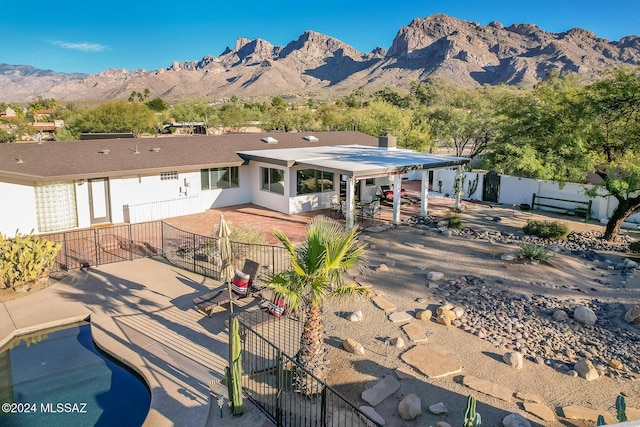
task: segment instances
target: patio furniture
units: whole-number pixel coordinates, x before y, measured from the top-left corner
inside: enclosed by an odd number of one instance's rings
[[[370,218],[372,222],[376,215],[379,220],[381,217],[381,209],[380,200],[374,200],[369,203],[362,206],[361,211],[362,220],[365,221]]]
[[[256,290],[254,282],[256,281],[258,272],[260,265],[252,260],[246,259],[243,269],[240,272],[238,269],[232,283],[223,288],[213,291],[192,300],[197,310],[210,317],[213,313],[214,309],[219,306],[233,301],[251,296]],[[231,286],[231,292],[228,290]]]
[[[378,194],[378,197],[381,202],[388,204],[393,204],[394,198],[394,192],[389,185],[380,185],[380,194]],[[404,188],[401,188],[400,192],[401,204],[411,204],[419,202],[420,200],[418,197],[412,196],[408,194]]]

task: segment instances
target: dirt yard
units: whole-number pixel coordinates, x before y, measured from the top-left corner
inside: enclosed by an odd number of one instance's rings
[[[421,310],[430,309],[435,313],[437,307],[448,302],[466,311],[458,327],[414,319],[396,324],[388,319],[389,314],[367,300],[332,302],[325,307],[327,342],[330,349],[331,371],[330,383],[358,406],[367,404],[360,395],[388,374],[397,377],[395,370],[399,368],[411,372],[415,379],[399,379],[400,389],[374,408],[391,426],[435,426],[440,420],[455,426],[462,425],[467,395],[473,394],[477,398],[483,426],[499,426],[506,415],[516,412],[528,419],[532,425],[559,426],[593,426],[596,422],[565,419],[562,407],[581,406],[614,416],[616,396],[625,394],[627,408],[640,408],[640,375],[637,369],[640,352],[640,328],[630,326],[622,320],[626,307],[640,302],[640,274],[615,269],[627,255],[618,252],[596,251],[598,258],[591,261],[576,253],[555,253],[549,261],[536,264],[502,260],[501,255],[515,252],[519,245],[499,239],[474,239],[449,236],[434,228],[400,225],[381,232],[363,232],[362,237],[369,244],[368,265],[360,279],[373,285],[374,294],[381,295],[398,307],[395,311],[409,313],[412,317]],[[462,226],[477,231],[495,231],[516,236],[528,219],[554,219],[503,207],[469,204],[460,215]],[[440,378],[429,378],[402,361],[401,355],[415,345],[424,345],[443,354],[462,368],[462,372]],[[518,393],[535,394],[541,404],[551,410],[556,419],[546,421],[524,410],[523,401],[514,398],[509,402],[473,390],[462,384],[464,376],[475,376]],[[397,410],[399,401],[412,392],[421,398],[422,415],[414,421],[402,421]],[[601,378],[591,381],[572,375],[573,363],[587,355],[600,370]],[[573,322],[570,314],[579,305],[590,306],[598,316],[597,325],[590,327]],[[402,329],[404,323],[418,322],[426,337],[426,342],[412,343]],[[521,370],[503,363],[503,353],[521,350],[526,356]],[[353,338],[365,347],[364,356],[345,352],[342,343],[345,338]],[[572,230],[603,230],[603,226],[565,219]],[[447,406],[447,414],[432,415],[427,407],[440,402]],[[628,364],[619,370],[610,369],[607,363],[616,358],[623,358]],[[559,308],[569,314],[569,321],[556,321],[550,316]],[[353,322],[346,317],[357,309],[363,312],[363,321]],[[427,273],[444,272],[444,279],[435,282],[427,280]],[[403,337],[405,348],[389,346],[389,339]],[[434,214],[444,218],[449,211],[441,209]]]

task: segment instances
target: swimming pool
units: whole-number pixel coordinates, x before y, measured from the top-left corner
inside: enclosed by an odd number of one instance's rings
[[[0,353],[0,426],[40,427],[45,426],[140,426],[148,414],[150,402],[150,393],[145,383],[137,376],[97,349],[92,340],[90,324],[82,324],[49,333],[40,333],[18,338]]]

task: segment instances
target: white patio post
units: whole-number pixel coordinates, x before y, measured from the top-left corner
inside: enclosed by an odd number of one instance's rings
[[[393,188],[393,224],[400,224],[400,217],[401,195],[401,175],[397,174],[392,176]]]
[[[421,214],[420,212],[421,217],[427,217],[428,213],[428,184],[429,186],[428,177],[428,170],[421,170],[421,190],[420,194],[421,202]]]
[[[349,230],[353,229],[355,222],[354,215],[355,209],[355,180],[352,176],[348,176],[346,182],[346,210],[345,214],[346,220],[346,229]]]

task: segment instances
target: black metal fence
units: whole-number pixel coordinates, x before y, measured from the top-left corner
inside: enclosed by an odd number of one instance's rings
[[[179,229],[161,221],[68,231],[41,235],[49,240],[60,243],[62,246],[51,269],[52,273],[160,255],[178,267],[219,280],[221,263],[217,248],[217,238],[197,234]],[[235,242],[231,242],[233,264],[235,268],[242,268],[245,259],[249,258],[263,266],[263,272],[280,272],[288,267],[288,253],[283,247]]]
[[[49,240],[60,243],[62,246],[51,269],[52,273],[82,268],[86,266],[93,266],[159,255],[163,254],[162,245],[162,232],[161,221],[136,224],[130,224],[100,228],[76,230],[41,235]]]
[[[238,314],[242,344],[243,391],[273,420],[277,427],[329,427],[352,427],[381,426],[377,422],[371,419],[337,392],[306,370],[293,357],[297,352],[304,324],[303,317],[284,316],[278,319],[264,311],[251,311]]]

